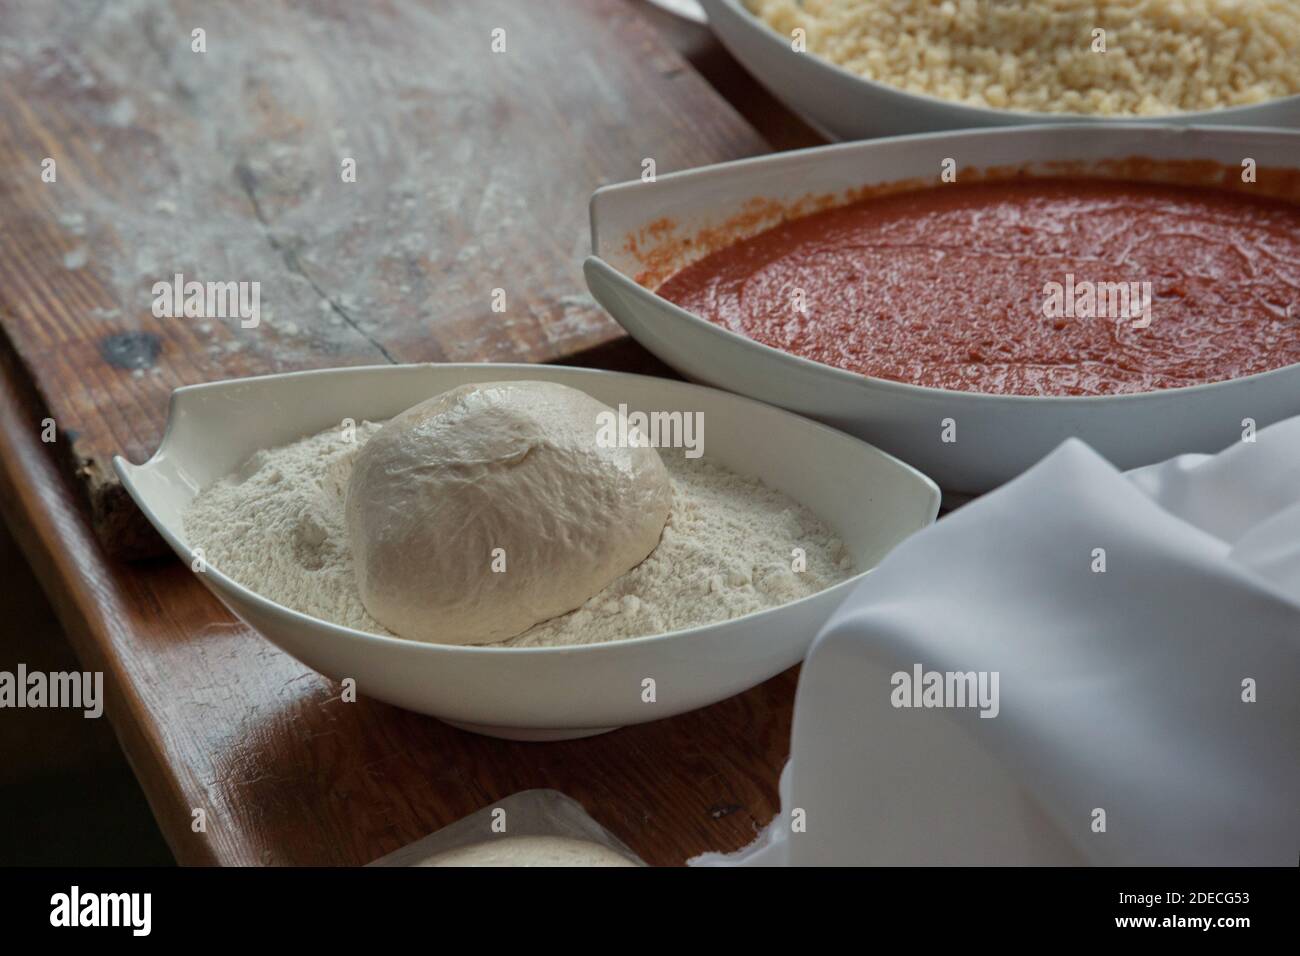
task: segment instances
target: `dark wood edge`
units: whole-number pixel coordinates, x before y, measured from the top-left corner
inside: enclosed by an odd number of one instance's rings
[[[8,344],[0,341],[0,512],[43,588],[83,668],[104,673],[105,712],[142,787],[157,822],[179,863],[190,865],[213,865],[219,861],[209,833],[192,833],[185,784],[172,773],[158,729],[133,716],[147,709],[129,679],[113,633],[129,627],[130,618],[106,557],[89,526],[81,501],[57,462],[53,447],[40,441],[41,421],[47,414]]]

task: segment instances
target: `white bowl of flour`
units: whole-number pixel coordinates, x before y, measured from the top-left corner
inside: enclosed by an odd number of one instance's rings
[[[717,390],[656,378],[593,370],[521,365],[423,365],[326,370],[221,382],[179,389],[172,396],[166,433],[159,451],[142,466],[114,460],[125,488],[172,547],[226,605],[274,644],[332,680],[355,679],[358,693],[481,732],[516,739],[564,739],[670,716],[740,693],[800,661],[814,635],[851,587],[902,539],[934,520],[940,498],[935,484],[915,469],[856,439],[780,410]],[[367,613],[355,586],[342,507],[352,462],[378,425],[419,402],[467,383],[545,381],[573,387],[614,408],[660,416],[660,439],[692,437],[669,422],[698,422],[704,441],[658,449],[673,483],[673,504],[661,541],[646,559],[580,606],[494,645],[439,644],[396,637]]]

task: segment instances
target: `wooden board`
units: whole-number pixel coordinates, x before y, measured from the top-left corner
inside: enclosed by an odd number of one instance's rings
[[[589,245],[586,198],[602,183],[636,178],[649,157],[660,173],[766,151],[763,141],[624,0],[434,2],[425,0],[205,3],[189,0],[72,4],[0,0],[0,326],[65,439],[58,447],[89,498],[92,525],[115,554],[153,554],[159,543],[114,479],[112,455],[143,461],[160,441],[168,393],[178,385],[295,369],[385,362],[553,360],[613,339],[618,330],[587,295],[578,270]],[[259,282],[260,325],[243,329],[239,317],[155,318],[153,285],[180,273],[189,282]],[[505,52],[492,52],[494,29],[504,30]],[[346,159],[355,160],[356,182],[342,181]],[[193,30],[203,29],[206,52],[193,51]],[[54,160],[55,182],[41,180],[46,158]],[[505,312],[492,311],[497,289],[504,293]]]
[[[796,671],[787,672],[759,687],[704,710],[583,740],[539,745],[492,740],[373,701],[341,702],[339,688],[274,647],[233,617],[175,560],[124,563],[109,559],[78,511],[75,489],[39,441],[41,407],[13,362],[0,353],[0,510],[48,592],[84,668],[104,671],[108,715],[177,860],[184,864],[365,864],[510,794],[531,787],[552,787],[570,795],[650,864],[676,865],[701,852],[735,850],[749,843],[779,808],[777,781],[788,751]],[[205,831],[193,829],[194,811],[204,810]]]

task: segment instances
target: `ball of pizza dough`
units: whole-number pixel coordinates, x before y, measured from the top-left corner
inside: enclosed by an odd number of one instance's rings
[[[671,506],[671,484],[657,450],[631,441],[632,447],[604,447],[596,440],[603,416],[618,413],[579,390],[548,382],[502,382],[461,386],[405,410],[373,435],[357,456],[347,489],[345,512],[357,584],[364,607],[385,627],[407,639],[450,644],[492,643],[517,635],[538,623],[578,607],[647,556],[657,545]]]

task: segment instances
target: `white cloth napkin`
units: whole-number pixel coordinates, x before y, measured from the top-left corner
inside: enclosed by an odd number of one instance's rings
[[[1299,417],[1271,427],[1217,455],[1187,455],[1124,475],[1078,440],[1070,440],[1017,480],[953,513],[898,547],[854,592],[823,629],[804,664],[797,695],[791,759],[782,778],[782,811],[754,845],[739,854],[696,858],[696,865],[867,864],[1296,864],[1300,851],[1300,422]],[[924,672],[998,672],[996,717],[982,717],[975,707],[896,707],[896,674],[913,675],[918,664]]]

